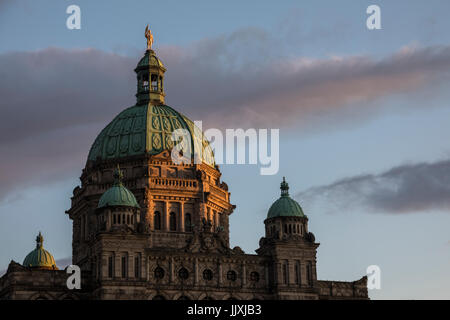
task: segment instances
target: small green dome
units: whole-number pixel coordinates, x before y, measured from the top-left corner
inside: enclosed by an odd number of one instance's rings
[[[291,217],[306,217],[299,203],[290,197],[288,191],[289,187],[285,180],[284,176],[280,187],[281,191],[281,197],[273,203],[268,212],[267,218],[282,217],[282,216]]]
[[[28,254],[25,258],[22,265],[26,267],[38,268],[45,269],[57,270],[56,264],[54,259],[52,255],[48,251],[43,248],[43,243],[44,239],[40,232],[36,239],[37,244],[35,249]]]
[[[101,197],[98,204],[98,208],[101,208],[109,206],[123,206],[139,208],[140,207],[135,197],[132,192],[125,187],[122,183],[121,178],[122,180],[122,174],[119,168],[114,173],[115,177],[115,181],[114,185],[105,192]]]

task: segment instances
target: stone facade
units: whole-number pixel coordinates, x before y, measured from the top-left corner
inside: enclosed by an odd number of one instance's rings
[[[241,299],[367,299],[366,277],[354,282],[317,281],[316,262],[316,250],[319,245],[308,229],[308,217],[281,217],[269,218],[264,221],[266,234],[260,241],[260,245],[255,254],[245,254],[239,247],[229,248],[229,216],[233,211],[227,184],[221,181],[220,169],[205,164],[173,165],[169,152],[165,151],[155,156],[140,156],[108,161],[88,162],[81,177],[81,186],[74,189],[71,208],[66,212],[73,223],[73,264],[80,266],[83,275],[82,290],[67,290],[65,282],[68,276],[64,271],[33,270],[12,262],[8,271],[0,280],[0,297],[8,299]],[[113,183],[113,171],[119,163],[124,176],[123,183],[136,197],[141,209],[123,207],[97,208],[99,198]]]

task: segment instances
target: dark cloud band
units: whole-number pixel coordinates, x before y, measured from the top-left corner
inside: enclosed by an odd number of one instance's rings
[[[450,212],[450,159],[433,163],[423,163],[399,166],[377,175],[369,174],[346,178],[324,186],[314,187],[296,195],[296,198],[311,205],[318,202],[326,206],[328,204],[332,206],[331,211],[337,212],[341,210],[352,211],[360,210],[379,213],[397,214],[432,211],[441,211]]]

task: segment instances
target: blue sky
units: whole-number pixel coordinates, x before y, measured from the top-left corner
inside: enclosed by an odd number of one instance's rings
[[[446,166],[450,157],[449,52],[450,40],[449,1],[444,1],[191,1],[134,1],[125,5],[123,1],[42,1],[0,1],[0,92],[3,97],[0,108],[8,122],[2,122],[0,178],[4,183],[0,190],[0,269],[6,268],[11,258],[20,262],[32,248],[35,235],[40,230],[44,233],[47,247],[58,260],[71,256],[71,225],[64,211],[70,207],[70,197],[95,136],[118,112],[134,103],[134,76],[132,70],[145,49],[144,28],[148,22],[154,34],[156,51],[167,67],[167,103],[194,120],[205,120],[205,125],[280,128],[280,172],[273,176],[261,176],[257,166],[222,165],[223,180],[230,186],[232,201],[237,207],[231,218],[231,242],[252,254],[264,232],[263,221],[271,203],[278,198],[280,177],[286,176],[294,195],[310,219],[310,229],[321,244],[318,251],[318,278],[334,280],[355,280],[364,275],[367,265],[378,264],[382,272],[382,289],[368,292],[372,298],[391,299],[449,299],[450,237],[447,232],[450,221],[450,166]],[[434,180],[407,185],[412,176],[423,178],[409,165],[424,164],[424,170],[434,170],[442,161],[447,169]],[[381,6],[382,30],[368,31],[365,26],[366,9],[371,3]],[[68,30],[65,25],[67,7],[70,3],[81,6],[82,30]],[[62,83],[68,78],[75,83],[84,81],[83,72],[92,72],[93,86],[72,91]],[[271,92],[261,92],[268,84],[261,80],[261,74],[281,87]],[[238,77],[235,87],[237,98],[222,89],[234,77]],[[272,73],[280,65],[299,69],[290,75]],[[393,182],[397,191],[387,198],[383,184]],[[360,193],[351,188],[361,186],[370,186],[369,193]],[[209,83],[217,88],[208,95],[201,89]],[[257,119],[248,118],[248,109],[258,114]],[[388,170],[402,168],[400,178]],[[81,92],[93,99],[77,100]],[[317,194],[315,187],[327,193]]]

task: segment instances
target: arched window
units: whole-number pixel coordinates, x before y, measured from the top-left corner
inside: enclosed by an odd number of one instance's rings
[[[189,273],[187,269],[183,267],[179,270],[178,275],[180,279],[185,280],[189,277]]]
[[[258,282],[260,278],[259,273],[254,271],[255,272],[251,272],[250,275],[250,281],[254,282]]]
[[[154,91],[158,91],[158,75],[154,74],[151,74],[151,90]]]
[[[157,230],[161,230],[161,215],[159,211],[156,211],[154,214],[154,229]]]
[[[203,279],[206,280],[212,280],[213,276],[213,272],[209,269],[205,269],[203,272]]]
[[[175,231],[177,230],[176,219],[176,215],[173,211],[172,213],[171,211],[169,219],[170,231]]]
[[[237,277],[237,275],[235,271],[231,270],[230,269],[227,273],[227,280],[232,281],[236,281]]]
[[[185,231],[189,232],[192,231],[192,226],[191,215],[190,213],[186,213],[185,216]]]
[[[156,279],[161,279],[163,278],[165,273],[164,269],[160,268],[162,267],[157,267],[154,271],[154,275]]]
[[[142,75],[142,87],[145,92],[148,92],[149,90],[149,77],[148,73],[146,73]]]

